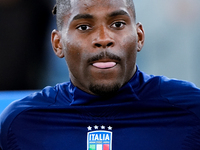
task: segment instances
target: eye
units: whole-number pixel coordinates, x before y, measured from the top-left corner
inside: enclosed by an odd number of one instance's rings
[[[126,24],[123,22],[116,22],[112,24],[111,27],[119,29],[122,29]]]
[[[83,31],[90,30],[92,28],[90,26],[86,25],[81,25],[77,27],[78,30]]]

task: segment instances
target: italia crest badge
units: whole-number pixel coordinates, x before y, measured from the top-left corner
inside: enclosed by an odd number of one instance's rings
[[[94,127],[89,126],[87,127],[88,131],[87,136],[87,150],[112,150],[112,127],[110,126],[106,128],[106,127],[102,125],[102,126],[98,127],[100,126],[95,125]]]

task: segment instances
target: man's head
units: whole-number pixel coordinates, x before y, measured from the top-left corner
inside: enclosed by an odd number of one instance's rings
[[[82,90],[91,94],[100,95],[107,95],[115,92],[126,83],[129,81],[136,71],[136,53],[140,51],[144,42],[144,33],[141,23],[135,24],[135,12],[132,0],[57,0],[57,6],[56,11],[58,23],[58,30],[54,30],[52,33],[52,42],[53,48],[57,56],[61,58],[65,57],[69,70],[72,83]]]

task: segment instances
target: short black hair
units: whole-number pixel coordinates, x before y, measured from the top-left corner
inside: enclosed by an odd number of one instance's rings
[[[56,3],[52,11],[53,14],[56,15],[57,25],[58,30],[61,30],[62,29],[63,21],[63,16],[65,16],[65,15],[71,8],[71,0],[56,0]],[[131,9],[133,13],[134,18],[136,21],[136,16],[135,9],[134,5],[133,0],[126,0],[127,4],[128,7],[131,8]]]
[[[57,25],[58,30],[61,30],[62,29],[63,21],[63,16],[70,10],[71,6],[71,0],[56,0],[56,3],[53,9],[52,13],[55,15],[56,15],[56,19]]]

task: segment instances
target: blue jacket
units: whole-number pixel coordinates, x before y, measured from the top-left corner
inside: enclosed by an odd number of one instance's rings
[[[0,134],[0,147],[4,150],[95,150],[124,150],[128,149],[133,150],[200,150],[200,90],[193,84],[189,82],[171,79],[161,76],[148,75],[138,70],[130,81],[121,88],[114,96],[107,98],[91,95],[82,91],[76,87],[70,82],[58,84],[54,87],[46,87],[40,92],[30,95],[23,99],[16,101],[8,106],[1,115]]]

